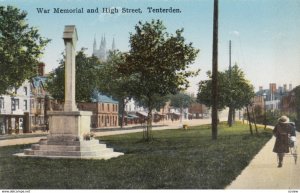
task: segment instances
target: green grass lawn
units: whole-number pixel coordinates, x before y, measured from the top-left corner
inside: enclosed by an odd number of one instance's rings
[[[152,143],[141,141],[142,133],[138,133],[101,137],[100,140],[105,141],[109,147],[113,147],[116,151],[125,152],[124,156],[107,160],[85,160],[63,159],[27,158],[13,157],[12,153],[22,152],[28,145],[5,147],[0,148],[0,185],[1,189],[75,189],[187,189],[223,189],[240,174],[242,170],[246,167],[253,157],[271,137],[271,131],[260,129],[258,136],[251,136],[247,125],[238,124],[230,129],[224,125],[220,125],[218,139],[217,141],[212,141],[210,126],[202,126],[192,127],[187,130],[173,130],[153,131],[155,139]]]

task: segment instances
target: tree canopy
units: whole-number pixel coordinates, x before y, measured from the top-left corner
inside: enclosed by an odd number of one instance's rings
[[[19,87],[27,79],[29,79],[36,74],[40,56],[41,56],[45,47],[49,41],[48,39],[44,38],[39,34],[38,29],[34,27],[30,27],[26,20],[27,14],[26,12],[14,7],[10,6],[5,7],[0,5],[0,70],[1,74],[0,79],[0,94],[7,94],[8,90]]]
[[[250,83],[245,77],[245,75],[241,69],[236,65],[234,65],[231,70],[232,71],[227,70],[224,72],[218,72],[218,109],[221,110],[227,107],[231,107],[234,109],[240,109],[246,106],[251,104],[251,100],[255,95],[253,86]],[[197,101],[209,107],[212,105],[211,98],[211,74],[209,71],[207,74],[210,79],[206,80],[200,81],[199,86],[199,90],[197,96]]]
[[[154,107],[154,97],[177,93],[181,89],[186,89],[189,85],[187,78],[197,74],[197,73],[188,70],[189,65],[194,61],[199,51],[193,47],[191,43],[186,44],[183,35],[183,29],[176,30],[175,35],[169,34],[166,30],[166,28],[161,20],[153,20],[150,22],[139,22],[135,27],[135,33],[130,33],[130,49],[128,53],[124,54],[125,62],[124,64],[118,66],[118,72],[132,76],[137,80],[135,85],[132,85],[131,93],[134,98],[138,100],[142,100],[147,104],[148,112],[148,122],[146,138],[149,140],[152,121],[151,117],[152,110]]]
[[[123,127],[125,108],[125,106],[129,101],[132,97],[130,93],[131,88],[136,84],[136,81],[133,76],[128,75],[121,73],[117,70],[119,64],[120,65],[121,65],[125,62],[121,52],[116,50],[110,52],[107,61],[106,61],[97,69],[98,88],[102,93],[112,96],[115,99],[119,101],[119,111],[122,116],[122,117],[120,122]]]
[[[171,96],[170,99],[171,102],[170,105],[176,108],[187,108],[192,104],[193,100],[191,96],[187,94],[181,92],[181,93],[176,94]]]
[[[100,63],[96,57],[89,57],[84,53],[84,49],[81,49],[77,54],[75,59],[76,61],[76,81],[75,79],[76,85],[76,90],[75,88],[76,96],[76,101],[86,102],[90,102],[93,91],[97,88],[98,82],[97,73],[97,69],[100,65]],[[47,89],[53,98],[61,100],[64,100],[64,93],[65,81],[64,83],[65,77],[65,72],[64,74],[65,66],[64,68],[65,61],[62,59],[60,62],[60,66],[53,71],[49,76],[47,82]]]

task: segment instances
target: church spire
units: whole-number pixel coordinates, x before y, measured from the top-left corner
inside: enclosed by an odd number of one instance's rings
[[[93,55],[96,55],[97,49],[97,47],[96,38],[94,34],[94,38],[93,49]]]
[[[104,48],[106,51],[106,38],[104,33]]]
[[[101,41],[99,49],[102,49],[103,47],[104,39],[102,34],[101,39]]]

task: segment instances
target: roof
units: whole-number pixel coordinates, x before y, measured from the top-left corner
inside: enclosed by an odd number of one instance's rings
[[[148,117],[148,114],[146,112],[142,112],[141,111],[137,112],[137,113],[145,117]]]
[[[33,77],[31,80],[32,84],[34,88],[40,87],[44,87],[44,85],[47,79],[47,77],[41,76],[35,76],[37,77]]]
[[[113,97],[109,97],[100,93],[99,91],[94,91],[92,95],[91,100],[93,102],[109,103],[116,104],[120,103],[119,102],[113,99],[111,98]]]

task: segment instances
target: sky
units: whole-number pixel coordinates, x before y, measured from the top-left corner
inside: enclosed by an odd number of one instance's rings
[[[213,0],[50,0],[0,0],[0,5],[12,5],[28,12],[28,25],[37,27],[42,36],[51,39],[41,59],[46,65],[46,73],[56,68],[64,50],[64,44],[62,36],[65,25],[76,25],[78,35],[77,52],[83,47],[87,48],[86,53],[91,56],[94,37],[99,47],[102,35],[106,37],[107,47],[111,47],[113,37],[115,40],[116,48],[124,52],[129,50],[129,35],[134,32],[134,26],[140,21],[150,21],[154,19],[161,19],[166,27],[169,33],[174,34],[177,29],[184,28],[184,35],[187,43],[192,42],[194,47],[200,50],[197,58],[190,69],[201,69],[199,76],[190,79],[191,85],[188,91],[192,93],[197,93],[199,80],[207,79],[206,72],[212,68],[212,40],[213,18]],[[246,77],[254,86],[256,91],[260,85],[267,89],[270,83],[275,83],[279,86],[285,84],[300,85],[300,0],[219,0],[219,59],[219,71],[227,70],[229,63],[229,40],[232,40],[232,65],[237,64],[244,72]],[[147,7],[169,9],[179,9],[181,13],[150,13]],[[54,8],[67,9],[83,9],[85,13],[54,13]],[[141,9],[142,13],[121,13],[122,8]],[[102,13],[102,8],[117,8],[120,13]],[[49,13],[38,13],[37,8],[50,9]],[[87,13],[87,9],[98,9],[101,13]]]

